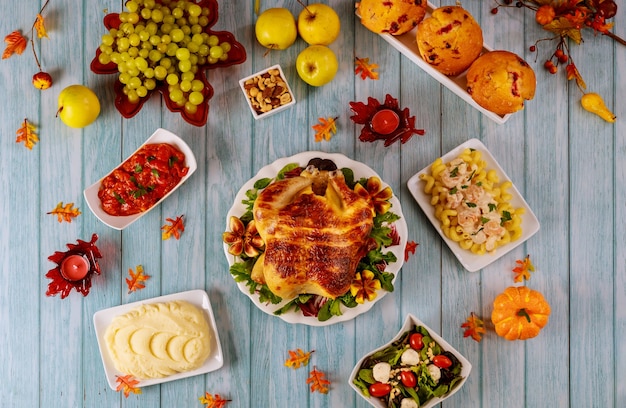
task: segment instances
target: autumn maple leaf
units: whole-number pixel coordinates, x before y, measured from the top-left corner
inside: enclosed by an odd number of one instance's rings
[[[327,394],[329,390],[328,384],[329,386],[331,382],[325,378],[325,374],[321,371],[319,371],[314,365],[314,369],[310,372],[310,376],[307,378],[306,383],[310,384],[310,388],[311,392],[317,391],[323,394]]]
[[[409,258],[410,254],[415,254],[416,249],[419,244],[413,241],[410,241],[406,243],[404,258],[405,262],[407,262]]]
[[[17,30],[16,30],[6,36],[4,40],[7,45],[2,55],[2,59],[10,58],[15,52],[20,56],[25,49],[27,45],[27,39]]]
[[[317,119],[321,122],[311,127],[316,131],[315,136],[315,141],[319,142],[323,140],[329,141],[332,137],[333,133],[337,133],[336,121],[339,117],[331,118],[332,117],[325,118],[321,117]]]
[[[302,349],[298,348],[297,350],[289,350],[288,352],[290,357],[285,361],[285,366],[295,369],[299,368],[302,366],[307,366],[309,362],[311,355],[314,351],[314,350],[305,353]]]
[[[480,342],[482,339],[482,335],[486,333],[486,330],[484,326],[484,322],[480,319],[472,312],[465,323],[460,326],[463,328],[465,328],[464,337],[468,337],[471,336],[474,341]]]
[[[20,128],[16,132],[17,137],[16,138],[16,143],[23,143],[30,151],[39,140],[38,136],[35,132],[37,128],[26,119],[25,118]]]
[[[58,221],[60,223],[65,220],[66,222],[71,223],[72,219],[76,217],[81,214],[78,208],[73,208],[74,203],[69,203],[63,206],[63,202],[59,202],[55,208],[51,211],[46,213],[49,214],[57,215]]]
[[[134,292],[141,289],[145,288],[144,282],[148,280],[152,276],[144,274],[144,270],[142,265],[137,265],[135,273],[130,267],[129,272],[130,278],[125,279],[129,290],[128,293]]]
[[[207,392],[206,391],[204,396],[199,397],[200,402],[205,405],[205,408],[223,408],[229,400],[224,399],[218,394],[213,395]]]
[[[373,71],[378,68],[378,64],[369,64],[369,58],[362,58],[355,57],[356,61],[355,71],[355,75],[360,75],[363,80],[369,78],[375,80],[379,80],[379,74]]]
[[[184,230],[183,214],[175,219],[169,218],[165,220],[171,224],[166,224],[161,227],[162,233],[162,240],[167,240],[173,236],[178,240],[181,234]]]
[[[519,265],[512,270],[516,274],[514,278],[514,282],[521,282],[524,280],[529,280],[531,276],[529,273],[535,271],[535,267],[530,260],[530,256],[528,255],[522,260],[516,260],[516,264]]]
[[[33,26],[35,29],[37,33],[38,38],[42,38],[44,37],[48,38],[47,32],[44,25],[45,21],[43,16],[41,14],[37,14],[37,16]]]
[[[575,80],[577,84],[582,90],[586,89],[586,84],[583,79],[576,66],[574,63],[570,63],[566,66],[567,80],[570,80],[575,79]]]
[[[126,375],[124,376],[116,376],[116,381],[118,384],[116,391],[123,391],[124,395],[127,399],[130,393],[138,394],[142,394],[142,390],[138,387],[135,386],[140,382],[131,375]]]

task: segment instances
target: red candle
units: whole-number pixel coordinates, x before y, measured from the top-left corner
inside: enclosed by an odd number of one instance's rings
[[[372,116],[371,122],[371,126],[373,131],[377,133],[385,135],[391,133],[397,129],[399,125],[399,118],[398,114],[394,111],[390,109],[381,109]]]
[[[73,254],[66,257],[62,262],[60,267],[61,275],[66,279],[70,281],[77,281],[82,279],[86,276],[90,269],[89,263],[85,257],[77,254]]]

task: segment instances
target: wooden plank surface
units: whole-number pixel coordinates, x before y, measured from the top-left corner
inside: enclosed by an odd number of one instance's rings
[[[600,93],[619,119],[611,125],[580,108],[581,92],[562,70],[553,76],[541,67],[549,46],[542,42],[538,58],[528,47],[546,35],[529,10],[502,8],[493,16],[493,1],[463,3],[483,27],[485,44],[519,53],[534,67],[538,82],[536,97],[502,126],[488,119],[360,24],[350,0],[326,0],[341,16],[342,34],[332,46],[341,67],[332,84],[318,88],[308,86],[296,76],[295,58],[307,46],[300,38],[289,50],[268,52],[254,40],[254,2],[219,2],[219,19],[214,29],[232,32],[248,53],[245,63],[207,72],[214,91],[207,126],[195,127],[169,111],[159,97],[153,97],[133,119],[123,119],[113,106],[115,76],[96,75],[88,68],[105,30],[101,20],[107,12],[122,11],[123,0],[84,1],[51,0],[44,13],[49,37],[35,41],[42,67],[54,76],[53,88],[40,92],[29,84],[37,69],[30,49],[0,62],[1,100],[0,180],[5,193],[0,198],[0,328],[1,346],[0,395],[5,407],[196,407],[204,392],[226,396],[233,407],[367,407],[367,403],[349,387],[348,378],[358,358],[389,340],[411,312],[439,333],[472,362],[473,371],[461,390],[441,405],[448,407],[626,407],[626,237],[624,216],[626,199],[625,133],[626,46],[586,30],[583,45],[569,44],[572,56],[590,91]],[[273,160],[310,150],[342,153],[373,168],[395,190],[409,228],[409,239],[420,244],[399,273],[394,292],[383,297],[370,311],[350,321],[323,327],[289,324],[258,309],[237,287],[229,272],[221,238],[226,228],[226,215],[242,185]],[[407,190],[407,180],[442,154],[473,137],[481,139],[509,175],[540,221],[541,229],[530,240],[476,273],[465,271]],[[192,289],[208,291],[224,353],[224,367],[212,373],[145,388],[127,399],[107,385],[95,335],[93,314],[105,308]],[[121,233],[97,221],[84,202],[82,190],[114,168],[160,126],[182,136],[199,161],[196,174],[165,202]],[[553,308],[549,323],[537,338],[522,342],[508,342],[496,335],[489,320],[495,296],[513,284],[511,268],[528,253],[537,269],[526,285],[543,293]],[[387,93],[398,99],[401,107],[407,107],[427,134],[389,146],[359,141],[361,126],[352,123],[349,103],[373,97],[382,101]],[[49,281],[44,275],[54,265],[46,258],[78,239],[88,240],[97,233],[101,270],[87,298],[73,291],[67,298],[46,296]],[[276,63],[281,64],[298,102],[290,110],[262,120],[252,119],[237,80]],[[59,91],[75,82],[94,88],[103,106],[97,122],[83,129],[69,129],[55,116]],[[19,28],[27,36],[42,1],[27,0],[11,3],[11,10],[0,17],[0,33],[5,35]],[[472,311],[485,319],[489,331],[479,343],[463,337],[462,323]],[[329,141],[315,142],[312,127],[320,117],[338,117],[338,133]],[[36,125],[40,140],[31,151],[15,141],[15,132],[25,118]],[[49,213],[59,201],[74,202],[82,214],[70,223],[59,223]],[[305,380],[314,365],[332,381],[329,394],[311,393]],[[315,350],[308,367],[296,371],[284,366],[289,349]],[[151,277],[144,290],[128,293],[124,278],[140,264]],[[161,240],[161,225],[183,214],[186,228],[180,240]],[[353,73],[355,56],[378,64],[379,80],[363,79]],[[297,15],[302,7],[294,0],[261,1],[261,8],[286,7]],[[626,38],[626,8],[620,3],[613,32]]]

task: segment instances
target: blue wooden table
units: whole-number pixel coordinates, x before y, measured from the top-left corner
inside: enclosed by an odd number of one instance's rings
[[[341,37],[330,47],[338,54],[339,71],[331,85],[313,89],[298,78],[294,63],[305,43],[301,40],[287,50],[267,53],[254,39],[254,1],[219,1],[219,20],[214,28],[232,32],[247,50],[245,63],[207,73],[214,90],[207,126],[194,127],[167,109],[160,97],[152,97],[135,117],[124,120],[114,107],[113,76],[96,75],[88,68],[105,30],[102,21],[106,13],[122,11],[122,0],[77,1],[51,0],[44,13],[49,38],[34,41],[43,68],[55,78],[52,88],[40,92],[31,85],[31,76],[38,71],[30,49],[1,61],[0,155],[1,159],[0,236],[0,396],[3,407],[200,407],[199,397],[207,392],[228,398],[232,407],[367,407],[346,381],[359,356],[391,339],[410,312],[425,322],[470,360],[474,370],[461,390],[441,405],[453,407],[626,407],[626,315],[625,140],[626,47],[586,29],[582,46],[569,42],[570,51],[590,91],[600,93],[619,119],[612,125],[581,109],[579,90],[561,68],[555,76],[542,69],[551,47],[541,42],[538,57],[528,47],[548,34],[535,23],[532,11],[503,7],[493,16],[494,1],[466,1],[462,4],[481,22],[486,44],[522,55],[537,72],[536,97],[504,124],[493,122],[440,84],[378,36],[365,29],[355,16],[353,1],[328,0],[341,16]],[[401,203],[411,239],[419,245],[396,279],[396,289],[367,312],[345,323],[320,327],[290,324],[260,311],[238,288],[229,273],[222,242],[228,211],[239,188],[261,168],[279,158],[310,150],[341,153],[373,168],[393,188]],[[471,138],[479,138],[497,159],[537,215],[542,228],[530,240],[477,273],[464,270],[407,190],[407,180],[442,154]],[[224,367],[208,374],[144,388],[140,394],[125,397],[107,385],[95,335],[92,315],[105,308],[193,289],[206,289],[214,312],[224,353]],[[160,126],[182,136],[199,161],[196,173],[166,201],[121,233],[95,219],[84,201],[83,190],[119,164]],[[553,309],[548,325],[537,338],[509,343],[495,334],[489,318],[495,296],[514,283],[512,270],[528,253],[537,269],[526,285],[543,293]],[[350,120],[350,101],[383,100],[387,93],[397,98],[427,133],[402,144],[362,143],[358,138],[361,127]],[[54,266],[47,257],[79,239],[88,240],[97,233],[102,275],[95,277],[89,295],[46,296],[49,281],[44,275]],[[282,67],[298,101],[289,111],[255,122],[237,80],[278,62]],[[99,119],[84,129],[71,129],[55,117],[60,90],[75,82],[93,88],[103,105]],[[30,37],[30,28],[43,2],[26,0],[6,4],[0,22],[2,36],[18,29]],[[464,337],[461,325],[472,311],[485,320],[488,330],[480,343]],[[330,141],[315,142],[313,126],[320,117],[338,117],[337,133]],[[167,218],[185,214],[185,230],[180,239],[161,240],[161,229]],[[25,117],[38,128],[39,142],[30,150],[14,140]],[[314,365],[332,382],[329,394],[311,393],[305,380]],[[293,370],[284,365],[289,349],[315,350],[308,368]],[[151,276],[144,289],[129,294],[125,279],[138,264]],[[354,74],[355,56],[378,64],[379,80],[362,79]],[[73,203],[82,213],[68,224],[48,214],[59,202]],[[626,7],[620,3],[613,33],[626,38]],[[282,5],[297,14],[301,9],[297,1],[261,1],[261,9]]]

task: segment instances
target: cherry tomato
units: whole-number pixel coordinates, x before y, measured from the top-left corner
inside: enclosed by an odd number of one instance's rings
[[[406,387],[411,388],[415,387],[417,384],[417,379],[414,373],[410,371],[402,371],[400,375],[401,380],[402,384]]]
[[[420,350],[424,347],[423,340],[422,341],[423,335],[420,333],[412,333],[409,339],[409,343],[411,347],[415,350]]]
[[[447,368],[451,366],[452,365],[452,361],[447,356],[443,355],[438,355],[433,357],[432,361],[434,365],[440,368]]]
[[[369,393],[374,397],[382,397],[389,394],[392,388],[390,384],[387,384],[378,382],[369,386]]]

